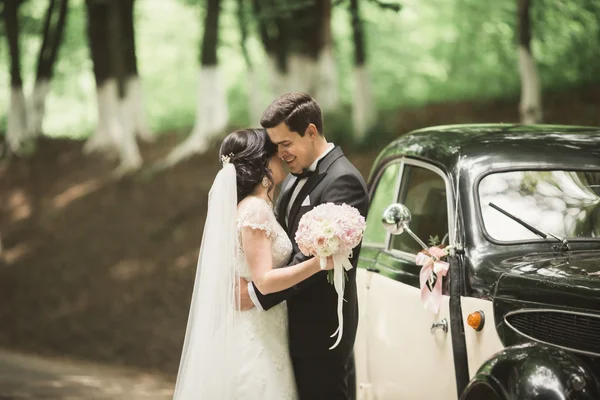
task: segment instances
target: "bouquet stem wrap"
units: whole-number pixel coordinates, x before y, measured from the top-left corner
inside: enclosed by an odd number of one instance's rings
[[[338,329],[330,336],[333,337],[337,335],[335,343],[328,349],[332,350],[340,343],[343,333],[343,297],[345,285],[345,275],[344,270],[348,271],[353,267],[349,260],[352,255],[351,252],[347,254],[343,254],[339,253],[332,256],[334,265],[333,272],[333,281],[334,287],[338,295],[337,307],[338,325]],[[327,257],[321,257],[320,260],[321,268],[324,269],[327,263]]]

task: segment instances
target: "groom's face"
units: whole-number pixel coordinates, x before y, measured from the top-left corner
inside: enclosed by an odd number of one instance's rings
[[[286,124],[283,122],[272,128],[268,128],[267,132],[272,142],[278,146],[278,155],[288,167],[291,172],[297,174],[301,173],[306,169],[315,161],[318,156],[315,146],[315,141],[319,135],[314,124],[309,124],[303,137],[297,132],[290,131]]]

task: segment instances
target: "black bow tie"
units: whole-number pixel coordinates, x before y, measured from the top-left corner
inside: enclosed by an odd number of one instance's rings
[[[309,170],[307,169],[302,172],[303,173],[297,174],[292,173],[293,177],[294,175],[298,180],[310,177],[311,176],[316,172],[311,170]]]
[[[323,160],[326,159],[329,154],[328,154],[323,157],[317,162],[316,167],[314,171],[312,170],[307,169],[303,170],[303,172],[299,174],[296,174],[292,173],[292,175],[299,179],[296,180],[298,181],[301,179],[308,178],[314,174]]]

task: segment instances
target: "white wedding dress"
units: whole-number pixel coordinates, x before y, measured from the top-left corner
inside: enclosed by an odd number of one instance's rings
[[[234,373],[233,385],[235,389],[234,400],[297,400],[295,383],[288,345],[288,323],[286,302],[284,302],[266,311],[260,311],[254,307],[250,311],[238,312],[238,329],[236,333],[236,350],[238,364]],[[286,233],[277,221],[270,204],[258,197],[248,197],[239,203],[237,222],[237,271],[241,277],[251,280],[251,274],[241,244],[241,236],[242,228],[247,227],[264,231],[271,241],[273,267],[277,268],[285,265],[292,254],[292,244]]]
[[[237,311],[235,306],[239,292],[239,277],[250,279],[251,275],[241,243],[241,232],[247,227],[264,231],[271,242],[271,252],[263,256],[272,258],[274,268],[284,266],[292,254],[292,244],[286,233],[276,220],[270,203],[255,197],[249,197],[237,204],[236,168],[233,164],[225,162],[217,175],[209,193],[209,199],[187,325],[173,400],[297,400],[297,395],[291,360],[289,355],[287,307],[285,302],[266,311],[260,311],[255,308],[247,311]]]

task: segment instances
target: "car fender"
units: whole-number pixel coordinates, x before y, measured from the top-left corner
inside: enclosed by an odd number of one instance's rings
[[[460,400],[518,400],[522,399],[535,400],[587,400],[600,399],[600,387],[598,380],[582,360],[573,354],[557,348],[535,343],[528,343],[520,345],[508,347],[497,353],[484,362],[461,395]]]

